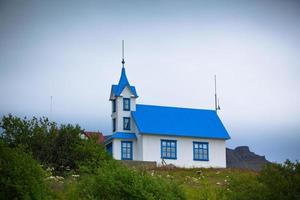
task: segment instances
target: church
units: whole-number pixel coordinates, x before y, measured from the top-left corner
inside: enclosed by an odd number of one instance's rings
[[[152,105],[137,104],[138,94],[136,88],[130,84],[127,78],[123,58],[122,65],[121,75],[117,85],[112,85],[110,94],[111,108],[112,135],[106,139],[104,143],[108,152],[112,155],[114,159],[121,160],[154,161],[158,164],[163,163],[168,164],[172,164],[178,167],[192,168],[193,167],[203,167],[226,168],[226,140],[230,139],[229,135],[217,114],[217,110],[211,110],[175,107]]]

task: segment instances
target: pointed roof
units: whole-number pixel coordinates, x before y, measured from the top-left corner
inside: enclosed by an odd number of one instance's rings
[[[124,65],[122,68],[121,75],[118,85],[112,85],[112,92],[113,92],[116,97],[117,95],[117,97],[121,95],[122,91],[124,90],[126,86],[128,86],[131,92],[134,96],[135,97],[137,98],[138,96],[136,90],[134,86],[130,86],[130,84],[127,78],[126,73]]]

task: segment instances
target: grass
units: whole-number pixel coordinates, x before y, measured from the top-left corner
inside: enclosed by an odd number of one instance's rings
[[[239,179],[245,181],[250,181],[255,179],[258,173],[250,170],[230,169],[197,168],[190,169],[178,168],[171,169],[163,168],[156,168],[148,169],[142,168],[136,167],[138,168],[133,167],[133,170],[144,170],[152,176],[157,176],[169,181],[175,182],[185,193],[186,199],[208,200],[223,200],[230,199],[230,184],[233,179]],[[52,181],[52,184],[50,184],[50,188],[54,193],[53,197],[56,199],[80,199],[78,196],[78,180],[71,177],[67,177],[64,181]]]
[[[174,169],[156,168],[149,170],[149,173],[154,176],[159,176],[165,179],[172,180],[181,187],[184,191],[186,195],[187,199],[216,199],[220,200],[224,199],[228,199],[228,194],[230,190],[229,186],[232,179],[238,179],[242,177],[247,177],[247,179],[254,179],[259,173],[250,170],[228,169],[196,168],[190,169],[176,168]]]

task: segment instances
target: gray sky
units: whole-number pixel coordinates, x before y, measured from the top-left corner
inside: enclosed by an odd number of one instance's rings
[[[218,74],[218,90],[221,107],[219,114],[232,139],[228,141],[228,146],[249,145],[251,149],[273,161],[281,162],[287,158],[300,160],[300,1],[145,1],[4,1],[0,0],[0,115],[10,113],[20,116],[49,116],[51,94],[53,98],[53,109],[52,120],[62,123],[77,123],[87,130],[103,132],[110,135],[110,108],[109,96],[111,84],[118,82],[121,69],[121,40],[125,39],[125,51],[127,75],[131,84],[136,86],[139,96],[138,103],[212,109],[214,105],[214,94],[213,75]]]

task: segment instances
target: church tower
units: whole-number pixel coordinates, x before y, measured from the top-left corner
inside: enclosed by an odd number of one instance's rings
[[[113,134],[119,132],[128,132],[126,133],[134,132],[133,122],[132,119],[131,112],[136,110],[136,98],[138,98],[138,96],[135,87],[130,85],[130,84],[127,78],[125,69],[124,52],[124,43],[122,43],[122,53],[122,67],[121,74],[118,85],[112,85],[110,97],[110,101],[112,102],[112,111],[111,115],[112,123],[112,132]]]

